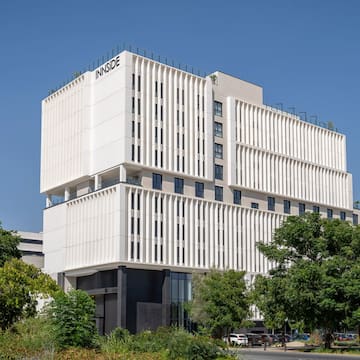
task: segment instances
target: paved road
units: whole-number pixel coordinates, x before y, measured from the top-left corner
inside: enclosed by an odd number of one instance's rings
[[[249,350],[239,350],[239,359],[244,360],[311,360],[342,360],[346,359],[353,360],[360,360],[360,356],[348,355],[319,354],[305,353],[293,351],[289,351],[285,352],[272,350],[264,351],[260,349],[253,349]]]

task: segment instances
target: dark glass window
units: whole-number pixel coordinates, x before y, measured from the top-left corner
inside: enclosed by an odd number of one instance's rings
[[[132,88],[134,91],[135,87],[135,75],[133,72],[132,77]]]
[[[327,217],[328,219],[332,219],[333,217],[333,210],[331,209],[327,209]]]
[[[132,112],[134,115],[135,111],[135,99],[136,98],[132,97]]]
[[[178,193],[183,194],[184,188],[184,180],[180,178],[175,178],[174,181],[174,189],[175,193]]]
[[[196,197],[200,197],[203,198],[204,196],[204,183],[199,182],[195,182],[195,195]]]
[[[256,209],[260,208],[259,207],[259,204],[255,202],[252,202],[251,204],[251,208]]]
[[[319,213],[320,211],[320,207],[315,205],[313,207],[313,212],[315,213]]]
[[[223,188],[219,186],[215,186],[215,200],[219,201],[223,201]]]
[[[347,220],[346,219],[346,212],[342,211],[340,213],[340,219],[343,221]]]
[[[216,122],[214,122],[214,135],[218,137],[223,137],[223,127],[222,123]]]
[[[152,175],[152,185],[153,189],[163,190],[162,189],[162,175],[154,173]]]
[[[139,98],[138,100],[138,115],[142,114],[141,113],[141,103]]]
[[[358,214],[353,214],[353,225],[358,225]]]
[[[284,213],[290,214],[291,208],[291,202],[288,200],[284,200]]]
[[[214,173],[215,171],[215,179],[222,180],[223,180],[223,167],[224,166],[220,165],[215,164]]]
[[[159,96],[158,95],[158,81],[155,81],[155,97]]]
[[[214,154],[216,158],[218,158],[222,159],[223,157],[223,145],[221,144],[215,143],[214,146]]]
[[[299,215],[301,215],[305,214],[305,210],[306,208],[304,203],[299,203]]]
[[[275,198],[273,197],[268,197],[268,210],[273,211],[275,211]]]
[[[222,103],[217,101],[214,101],[214,115],[221,116],[222,116]]]
[[[234,204],[236,204],[240,205],[241,203],[241,191],[239,190],[234,190],[233,193],[233,200]]]
[[[131,196],[131,209],[134,209],[135,195],[132,191]]]
[[[132,161],[135,161],[135,146],[133,143],[131,146],[131,157]]]
[[[138,77],[138,91],[141,91],[141,78],[139,74]]]

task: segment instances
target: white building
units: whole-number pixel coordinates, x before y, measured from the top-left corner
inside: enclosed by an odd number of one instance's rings
[[[22,255],[22,260],[27,263],[35,266],[39,268],[43,268],[44,264],[44,255],[42,251],[43,245],[43,240],[42,233],[18,231],[16,235],[20,236],[20,242],[18,248]]]
[[[352,179],[346,168],[345,135],[302,121],[299,117],[264,105],[261,87],[219,72],[201,77],[129,52],[124,51],[93,71],[87,71],[42,101],[41,192],[47,195],[47,206],[44,212],[44,238],[45,270],[57,278],[64,288],[75,287],[84,289],[96,297],[98,326],[102,332],[119,325],[134,331],[172,322],[184,323],[181,302],[189,298],[192,271],[206,271],[211,268],[247,270],[249,281],[257,274],[267,272],[271,266],[257,250],[256,241],[270,241],[274,230],[288,214],[300,214],[306,211],[318,211],[327,216],[351,221],[353,216]]]

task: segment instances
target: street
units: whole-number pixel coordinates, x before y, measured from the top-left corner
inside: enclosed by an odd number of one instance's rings
[[[261,349],[247,349],[245,350],[239,350],[239,360],[293,360],[306,360],[310,359],[319,360],[342,360],[347,358],[353,360],[359,360],[360,356],[348,355],[344,355],[320,354],[304,353],[292,351],[287,351],[287,352],[271,350],[265,351]]]

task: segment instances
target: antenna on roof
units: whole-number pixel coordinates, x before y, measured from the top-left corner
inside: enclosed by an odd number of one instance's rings
[[[305,112],[299,112],[299,114],[300,118],[301,118],[300,114],[304,114],[304,120],[307,121],[307,113]]]

